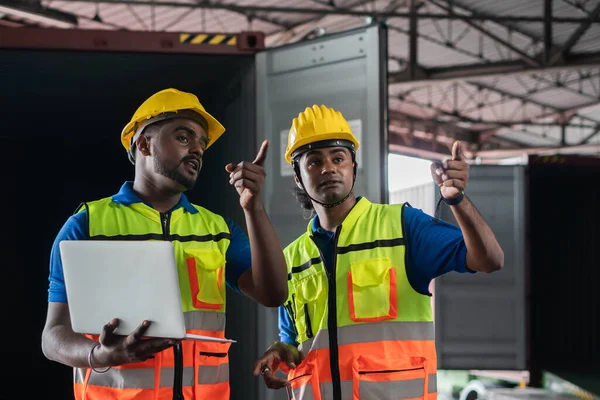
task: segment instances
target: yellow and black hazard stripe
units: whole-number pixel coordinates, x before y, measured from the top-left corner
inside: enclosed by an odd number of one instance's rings
[[[192,34],[182,33],[179,35],[180,43],[191,44],[219,45],[237,45],[237,35],[233,34],[229,35],[223,34]]]

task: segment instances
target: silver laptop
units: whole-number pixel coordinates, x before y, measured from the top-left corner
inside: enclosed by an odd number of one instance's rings
[[[63,241],[59,243],[72,327],[75,332],[90,334],[100,334],[104,325],[114,318],[119,318],[120,322],[114,333],[121,335],[127,335],[134,331],[144,320],[150,320],[151,324],[145,333],[144,337],[153,337],[197,340],[219,342],[235,342],[234,340],[198,335],[186,334],[173,243],[166,241],[107,241],[80,240],[76,241]]]

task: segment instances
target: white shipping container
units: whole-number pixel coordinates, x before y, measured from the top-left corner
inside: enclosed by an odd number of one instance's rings
[[[390,204],[400,204],[406,202],[410,203],[412,207],[421,209],[426,213],[433,216],[435,211],[435,190],[436,186],[432,181],[430,182],[402,189],[390,191],[389,197],[390,201]]]

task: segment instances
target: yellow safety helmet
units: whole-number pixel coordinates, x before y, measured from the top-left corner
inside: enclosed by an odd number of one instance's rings
[[[184,117],[189,118],[194,112],[198,114],[206,120],[207,126],[208,143],[206,148],[210,147],[225,131],[223,125],[219,122],[210,114],[205,109],[194,94],[180,91],[173,88],[169,88],[160,91],[154,94],[144,101],[136,111],[130,121],[123,129],[121,135],[121,141],[126,150],[130,153],[134,136],[151,123],[170,118]]]
[[[359,147],[360,143],[353,134],[348,123],[341,112],[335,110],[324,105],[319,106],[313,105],[312,107],[308,107],[295,118],[293,120],[288,136],[288,142],[285,154],[286,161],[291,164],[294,158],[300,154],[313,148],[317,148],[314,144],[321,143],[323,147],[342,146],[349,147],[355,152]]]

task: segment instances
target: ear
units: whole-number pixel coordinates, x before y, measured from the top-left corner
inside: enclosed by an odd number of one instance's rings
[[[300,171],[299,166],[296,161],[293,161],[292,165],[294,173],[293,175],[296,186],[300,189],[304,190],[304,188],[299,177]]]
[[[304,189],[297,175],[296,174],[295,172],[294,174],[294,180],[296,184],[296,186],[300,189],[304,190]]]
[[[145,156],[149,156],[151,154],[150,151],[150,142],[148,137],[142,134],[137,138],[136,142],[136,146],[137,152]]]

